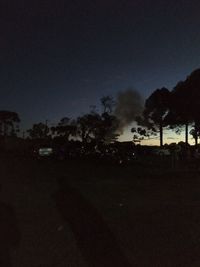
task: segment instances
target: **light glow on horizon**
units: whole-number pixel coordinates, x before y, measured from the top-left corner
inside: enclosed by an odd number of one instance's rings
[[[177,134],[173,131],[164,129],[163,134],[163,144],[178,143],[182,141],[185,142],[185,133],[183,129],[180,134]],[[158,146],[160,145],[159,136],[159,134],[156,135],[158,136],[148,138],[141,141],[140,145]],[[119,137],[119,141],[123,142],[124,141],[132,141],[133,139],[133,135],[131,132],[131,130],[132,126],[130,126],[125,129],[123,134]],[[194,138],[189,134],[188,140],[190,145],[194,145],[195,143]]]

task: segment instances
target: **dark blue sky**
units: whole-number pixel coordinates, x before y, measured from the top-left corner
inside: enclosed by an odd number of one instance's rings
[[[143,96],[147,97],[153,90],[165,86],[171,89],[179,80],[184,79],[191,71],[200,66],[200,18],[199,14],[200,6],[200,1],[133,1],[114,0],[74,1],[15,1],[3,0],[0,7],[0,55],[1,63],[0,71],[1,75],[0,84],[0,109],[6,109],[18,112],[25,126],[29,126],[34,122],[43,121],[47,118],[52,123],[64,116],[74,117],[88,111],[90,105],[97,105],[101,96],[109,94],[115,96],[119,91],[129,87],[133,87],[140,91]]]

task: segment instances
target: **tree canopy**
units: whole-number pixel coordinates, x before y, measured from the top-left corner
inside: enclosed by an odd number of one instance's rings
[[[41,122],[39,123],[33,124],[32,128],[27,130],[27,132],[32,139],[43,139],[47,138],[47,136],[49,132],[49,127],[45,124]]]
[[[163,144],[163,127],[167,125],[166,124],[165,119],[169,111],[170,95],[170,91],[166,88],[164,87],[160,89],[156,89],[149,97],[145,102],[145,105],[143,113],[142,118],[140,118],[139,123],[146,127],[149,130],[155,132],[159,131],[160,135],[160,146],[164,145]]]
[[[1,110],[0,113],[0,135],[7,136],[17,135],[16,134],[16,133],[18,130],[18,128],[20,120],[19,115],[15,112],[3,110]]]

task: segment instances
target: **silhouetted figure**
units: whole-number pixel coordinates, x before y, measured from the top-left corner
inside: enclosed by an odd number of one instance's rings
[[[111,266],[120,267],[126,267],[130,266],[122,252],[117,240],[101,216],[95,208],[89,201],[74,188],[69,185],[63,179],[59,181],[60,185],[60,190],[55,196],[56,203],[59,211],[64,219],[69,225],[75,236],[80,251],[87,262],[87,267],[113,267]]]
[[[0,266],[3,267],[10,267],[12,266],[11,259],[11,251],[14,251],[17,247],[19,243],[20,237],[19,230],[18,228],[14,210],[8,205],[2,202],[0,202]],[[1,192],[1,185],[0,187],[0,194]]]

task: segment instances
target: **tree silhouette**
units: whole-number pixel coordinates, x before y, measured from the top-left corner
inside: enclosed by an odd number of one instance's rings
[[[193,71],[187,78],[184,83],[187,89],[187,96],[188,106],[190,103],[190,106],[188,110],[187,111],[190,115],[192,119],[194,124],[193,133],[194,133],[193,136],[195,140],[195,144],[196,146],[198,142],[198,138],[200,134],[200,107],[199,103],[200,97],[200,69],[196,69],[198,70]]]
[[[105,113],[112,114],[115,104],[115,102],[113,98],[114,97],[109,96],[105,96],[100,99],[100,100],[103,110],[102,114],[103,113]]]
[[[133,142],[136,143],[140,142],[146,138],[148,139],[149,138],[156,135],[156,130],[152,130],[152,126],[150,130],[148,127],[144,126],[138,126],[136,127],[131,128],[131,132],[133,133]]]
[[[97,134],[99,142],[109,143],[117,140],[119,136],[118,130],[119,126],[119,121],[115,115],[105,112],[101,114],[101,123],[99,124],[98,135]]]
[[[143,113],[143,120],[142,124],[147,126],[146,127],[150,130],[155,132],[159,131],[160,137],[160,146],[163,146],[163,127],[166,126],[165,118],[168,113],[169,109],[170,98],[170,94],[169,90],[163,87],[163,88],[155,90],[149,97],[146,101],[145,103],[145,107]]]
[[[49,132],[49,128],[46,124],[39,122],[41,123],[33,124],[32,128],[27,130],[27,132],[32,139],[43,139],[47,138]]]
[[[18,125],[20,121],[19,115],[15,112],[7,111],[3,110],[1,111],[0,112],[0,135],[7,136],[17,135],[16,134],[16,133],[18,130]]]
[[[103,111],[101,115],[101,122],[99,126],[99,140],[102,142],[108,143],[113,142],[117,140],[119,136],[119,130],[120,122],[116,115],[113,113],[115,113],[116,103],[113,98],[114,97],[109,96],[105,96],[100,99],[100,100]]]
[[[74,121],[67,117],[65,117],[61,119],[57,126],[53,127],[51,127],[51,130],[53,134],[54,135],[65,138],[66,141],[69,141],[69,137],[72,136],[74,136],[76,133],[76,126]]]
[[[112,97],[108,96],[104,96],[106,97],[101,98],[101,102],[103,109],[103,113],[100,114],[96,112],[96,110],[92,111],[89,113],[77,118],[76,124],[77,128],[77,134],[81,139],[83,143],[93,142],[97,143],[104,142],[109,142],[117,140],[117,139],[119,135],[117,131],[119,126],[119,122],[116,116],[112,114],[113,109],[114,105],[114,101]]]
[[[188,126],[193,123],[193,128],[190,132],[190,134],[194,137],[196,146],[198,142],[198,138],[200,134],[200,107],[199,103],[200,95],[200,69],[198,69],[194,71],[185,79],[187,80],[183,81],[182,81],[177,84],[174,88],[172,92],[172,98],[173,100],[171,109],[174,115],[175,121],[179,124],[185,124],[185,140],[187,144],[188,142]]]
[[[185,125],[185,143],[188,144],[188,129],[189,125],[192,121],[192,115],[190,112],[190,107],[191,103],[189,103],[188,98],[190,93],[186,84],[182,81],[181,81],[177,83],[177,84],[173,89],[171,93],[170,110],[166,119],[172,128],[178,128],[183,125]]]
[[[83,143],[87,143],[90,142],[95,139],[98,134],[98,131],[100,127],[101,123],[101,117],[99,114],[95,113],[89,113],[77,118],[76,124],[77,130],[77,134],[81,139]]]

